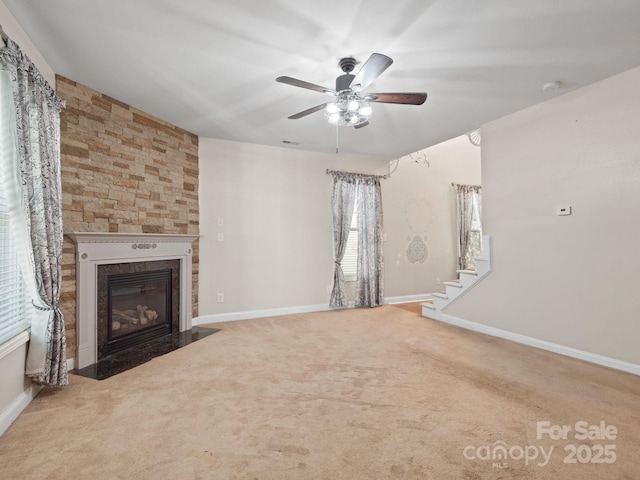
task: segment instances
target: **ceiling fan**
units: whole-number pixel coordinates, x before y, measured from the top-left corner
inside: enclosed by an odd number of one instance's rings
[[[335,90],[286,76],[277,77],[276,81],[282,83],[312,90],[327,94],[334,98],[328,102],[313,107],[290,116],[289,119],[298,119],[319,111],[324,110],[326,119],[333,124],[361,128],[369,124],[369,118],[372,113],[372,109],[368,102],[413,105],[422,105],[426,100],[427,94],[423,92],[405,93],[363,93],[363,90],[379,77],[394,61],[389,57],[378,53],[373,53],[365,63],[356,75],[351,74],[357,62],[353,57],[342,58],[338,64],[345,74],[337,76]]]

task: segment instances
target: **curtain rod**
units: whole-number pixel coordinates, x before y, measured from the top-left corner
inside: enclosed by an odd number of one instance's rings
[[[356,175],[360,175],[364,176],[380,178],[385,179],[389,178],[388,175],[381,175],[367,174],[351,172],[347,172],[329,169],[327,169],[325,174],[342,173]]]
[[[457,187],[458,186],[468,187],[481,188],[481,185],[471,185],[459,184],[452,182],[451,181],[451,186]]]
[[[60,104],[61,108],[66,108],[66,100],[62,99],[56,94],[55,90],[49,83],[45,81],[46,84],[52,95],[57,98],[57,101],[59,101],[59,106]],[[1,24],[0,25],[0,38],[1,38],[4,45],[2,46],[8,46],[8,42],[9,38],[5,31],[4,30]]]

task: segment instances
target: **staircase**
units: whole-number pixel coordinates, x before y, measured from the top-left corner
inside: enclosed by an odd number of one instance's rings
[[[463,295],[477,283],[491,272],[491,237],[487,235],[483,235],[483,252],[481,256],[475,258],[475,270],[457,270],[458,278],[454,280],[443,282],[445,290],[440,292],[432,293],[431,298],[422,303],[422,316],[428,317],[433,319],[440,320],[442,312],[450,305]]]

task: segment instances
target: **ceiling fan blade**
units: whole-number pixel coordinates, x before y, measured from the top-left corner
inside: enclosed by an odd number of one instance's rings
[[[364,89],[375,80],[393,63],[392,59],[384,55],[377,53],[373,53],[365,63],[360,70],[351,83],[351,88],[356,91],[361,91]]]
[[[318,105],[288,117],[290,119],[298,119],[324,109],[325,108],[327,104],[325,102],[324,104]]]
[[[355,129],[363,128],[364,127],[368,125],[369,125],[369,121],[366,121],[354,126]]]
[[[320,92],[329,94],[333,96],[337,95],[337,92],[335,90],[317,85],[307,82],[290,77],[286,76],[283,76],[276,78],[276,81],[282,83],[290,85],[308,89]]]
[[[427,100],[427,93],[421,92],[415,92],[413,93],[371,93],[364,96],[365,99],[371,102],[383,103],[402,104],[421,105]]]

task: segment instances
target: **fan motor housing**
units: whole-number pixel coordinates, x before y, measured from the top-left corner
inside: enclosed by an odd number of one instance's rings
[[[348,74],[344,74],[336,78],[336,86],[335,90],[338,92],[349,89],[352,82],[355,77],[355,75]]]
[[[356,59],[352,57],[345,57],[340,60],[339,65],[344,74],[336,78],[336,91],[339,92],[349,89],[352,82],[355,77],[356,76],[351,74],[355,67],[357,63]]]
[[[340,60],[339,65],[341,69],[342,69],[344,73],[351,73],[355,67],[357,63],[356,59],[352,57],[345,57]]]

